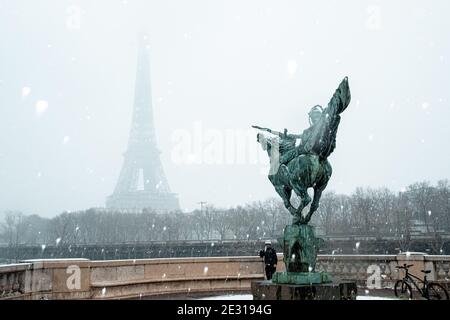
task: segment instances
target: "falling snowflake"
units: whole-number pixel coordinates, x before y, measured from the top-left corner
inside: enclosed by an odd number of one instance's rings
[[[205,265],[203,273],[206,275],[208,272],[208,267],[206,266]]]
[[[22,90],[22,97],[27,97],[31,92],[31,88],[29,87],[23,87]]]
[[[63,144],[67,144],[68,143],[70,139],[69,136],[65,136],[63,140]]]
[[[361,242],[356,242],[355,247],[357,248],[355,249],[359,249],[360,243]]]
[[[105,296],[106,292],[106,287],[104,287],[101,292],[102,292],[102,296]]]
[[[35,110],[36,108],[36,114],[39,116],[46,112],[48,108],[49,105],[47,101],[43,100],[40,100],[36,102]]]
[[[56,241],[56,245],[58,246],[61,240],[61,238],[57,238]]]
[[[43,251],[46,249],[46,245],[45,244],[41,245],[42,252]]]

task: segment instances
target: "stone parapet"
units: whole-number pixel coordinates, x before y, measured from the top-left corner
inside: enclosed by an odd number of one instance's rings
[[[220,292],[250,292],[251,282],[264,279],[264,267],[260,257],[211,257],[206,258],[143,259],[131,260],[92,261],[83,259],[27,260],[15,265],[0,265],[0,299],[121,299],[180,294],[185,296],[197,294]],[[319,255],[317,259],[316,272],[328,272],[334,279],[344,281],[356,281],[360,288],[392,288],[394,284],[403,274],[394,267],[405,264],[412,264],[411,273],[422,278],[421,269],[432,270],[428,279],[445,283],[449,283],[450,256],[434,256],[421,253],[406,253],[398,255]],[[280,272],[285,271],[281,254],[276,270]]]

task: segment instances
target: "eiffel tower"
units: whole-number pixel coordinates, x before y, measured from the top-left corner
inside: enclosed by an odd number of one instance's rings
[[[124,162],[113,194],[107,198],[105,207],[115,209],[136,209],[141,210],[145,208],[152,209],[158,212],[179,210],[179,202],[176,194],[172,193],[164,173],[160,157],[160,153],[157,147],[153,116],[150,75],[150,64],[148,38],[145,34],[139,34],[139,42],[137,72],[136,76],[134,109],[127,151],[124,154]]]

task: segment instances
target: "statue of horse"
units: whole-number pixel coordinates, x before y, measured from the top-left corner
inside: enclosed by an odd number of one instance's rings
[[[255,128],[267,131],[271,133],[276,133],[277,137],[266,137],[263,133],[258,133],[257,140],[268,154],[270,159],[270,171],[268,177],[282,199],[285,206],[294,217],[293,224],[308,224],[314,212],[318,209],[321,196],[327,185],[332,173],[332,168],[327,158],[335,150],[337,130],[340,122],[340,115],[349,105],[351,98],[347,76],[339,86],[325,110],[318,106],[313,107],[309,114],[311,126],[300,135],[287,135],[287,129],[283,134],[269,129],[253,126]],[[301,200],[300,205],[296,209],[290,201],[293,190]],[[292,139],[293,137],[302,140],[297,147],[293,143],[286,144],[284,139]],[[302,214],[303,209],[311,203],[309,211],[305,217]],[[314,188],[313,200],[308,194],[308,188]]]

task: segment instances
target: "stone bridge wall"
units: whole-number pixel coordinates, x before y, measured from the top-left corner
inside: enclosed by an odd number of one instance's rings
[[[211,257],[207,258],[187,258],[93,261],[84,259],[28,260],[18,264],[0,266],[0,299],[120,299],[167,295],[180,295],[184,296],[223,292],[249,292],[251,281],[264,278],[262,260],[257,257]],[[435,256],[417,253],[399,255],[319,255],[317,263],[317,270],[330,272],[337,280],[356,280],[361,288],[391,288],[401,274],[395,267],[404,263],[413,264],[412,273],[420,276],[420,270],[425,268],[433,271],[429,276],[430,280],[449,281],[450,256]],[[278,270],[283,270],[282,256],[280,255]]]

